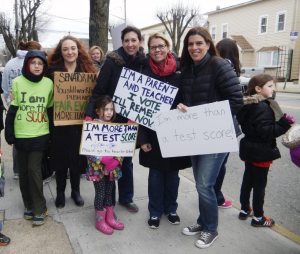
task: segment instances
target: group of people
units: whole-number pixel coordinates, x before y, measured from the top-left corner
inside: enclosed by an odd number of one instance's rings
[[[97,82],[87,105],[84,121],[92,121],[126,123],[132,121],[117,113],[112,100],[123,66],[179,88],[172,107],[186,113],[190,107],[228,99],[237,135],[240,135],[239,123],[244,134],[240,147],[240,156],[245,162],[245,171],[241,191],[241,210],[238,218],[245,220],[254,211],[251,226],[269,227],[275,224],[273,220],[264,216],[263,209],[264,197],[268,171],[272,161],[280,156],[275,139],[286,132],[294,121],[292,117],[286,114],[276,120],[269,101],[274,89],[274,82],[271,76],[264,74],[253,77],[249,83],[247,94],[244,99],[239,82],[240,67],[237,44],[230,39],[224,39],[215,46],[210,34],[205,28],[197,27],[190,29],[185,37],[180,61],[171,50],[170,42],[163,34],[157,33],[150,36],[147,43],[149,54],[145,55],[140,50],[142,39],[140,29],[128,25],[121,33],[122,47],[104,56],[102,49],[96,45],[87,52],[79,40],[71,36],[63,37],[48,58],[41,50],[30,50],[26,55],[20,76],[13,80],[11,102],[6,116],[5,137],[8,144],[13,144],[16,149],[16,162],[19,172],[20,188],[24,204],[24,218],[32,221],[33,225],[42,225],[47,215],[47,209],[43,191],[41,165],[44,152],[49,149],[51,167],[55,170],[57,195],[55,202],[56,207],[61,208],[65,207],[65,194],[67,174],[70,173],[71,196],[77,206],[84,206],[84,201],[80,193],[80,174],[85,170],[87,180],[92,181],[95,189],[94,205],[95,209],[95,228],[101,232],[110,235],[115,230],[124,230],[124,223],[117,219],[114,209],[116,202],[116,180],[118,184],[118,203],[132,212],[138,212],[139,208],[133,201],[134,191],[133,166],[132,157],[98,156],[79,156],[81,125],[54,126],[52,117],[54,71],[97,73]],[[218,207],[227,208],[232,206],[231,201],[226,199],[221,191],[229,153],[220,153],[169,158],[163,158],[155,131],[140,125],[137,144],[139,148],[139,163],[149,169],[148,180],[148,193],[149,227],[155,229],[159,228],[161,216],[165,214],[169,222],[174,225],[180,224],[180,218],[177,212],[178,202],[179,170],[192,167],[199,201],[199,215],[194,225],[183,228],[182,233],[186,235],[200,235],[195,245],[200,248],[208,248],[218,237]],[[250,194],[253,189],[253,203],[250,207]]]

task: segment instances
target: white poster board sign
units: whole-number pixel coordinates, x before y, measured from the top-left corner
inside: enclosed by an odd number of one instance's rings
[[[133,156],[135,149],[137,137],[138,125],[133,123],[129,124],[109,123],[100,122],[92,121],[84,121],[83,124],[81,140],[80,149],[80,154],[84,155],[101,156],[118,156],[122,157],[127,156]]]
[[[168,112],[161,112],[156,115],[155,122],[155,126],[161,151],[164,158],[167,157],[184,156],[206,154],[229,152],[233,152],[238,151],[238,144],[235,132],[234,126],[228,101],[223,101],[201,105],[193,107],[189,107],[187,112],[183,113],[176,109]]]
[[[140,73],[127,68],[123,67],[115,92],[113,98],[116,108],[117,113],[151,129],[154,129],[154,116],[157,112],[169,110],[173,103],[178,90],[178,88]]]

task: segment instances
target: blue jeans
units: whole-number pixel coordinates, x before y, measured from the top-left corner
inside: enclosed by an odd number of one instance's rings
[[[122,169],[122,176],[118,181],[119,203],[125,204],[133,202],[134,189],[133,174],[133,168],[132,157],[124,157],[122,166],[121,171]]]
[[[149,169],[148,184],[148,193],[149,199],[148,208],[150,215],[150,217],[154,216],[160,218],[163,213],[167,214],[172,213],[176,213],[178,205],[177,200],[179,183],[180,179],[178,175],[179,170],[169,171],[163,171],[152,168]]]
[[[196,188],[198,193],[199,205],[199,210],[200,214],[197,220],[198,224],[202,225],[203,231],[207,231],[213,233],[217,232],[218,222],[218,206],[214,186],[222,164],[227,154],[228,153],[217,153],[219,154],[197,155],[191,157],[193,171],[196,184]]]

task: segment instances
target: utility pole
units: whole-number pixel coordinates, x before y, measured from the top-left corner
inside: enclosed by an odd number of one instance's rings
[[[16,43],[15,47],[16,49],[19,43],[19,27],[18,8],[19,10],[18,5],[18,0],[15,0],[14,10],[15,12],[15,25],[16,35],[16,39],[15,43]]]
[[[124,0],[124,22],[126,27],[127,23],[127,15],[126,11],[127,7],[126,9],[127,4],[126,6],[126,0]]]

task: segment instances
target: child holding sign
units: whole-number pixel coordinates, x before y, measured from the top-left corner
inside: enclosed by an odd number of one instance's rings
[[[87,156],[88,162],[87,175],[87,179],[93,182],[95,190],[95,195],[94,204],[96,212],[96,229],[103,233],[108,235],[112,234],[114,229],[119,230],[123,230],[125,225],[121,222],[116,220],[114,216],[113,198],[113,194],[114,180],[118,180],[121,176],[121,168],[122,158],[118,157],[108,156],[99,157],[101,156]],[[95,121],[112,122],[115,118],[116,114],[113,102],[109,96],[102,96],[97,99],[96,104],[96,113],[99,119],[94,119]]]
[[[280,119],[276,122],[274,111],[268,99],[272,97],[274,90],[274,82],[272,77],[267,74],[261,74],[251,78],[248,85],[247,94],[249,96],[244,98],[244,105],[242,109],[237,115],[237,119],[240,124],[245,137],[241,139],[240,146],[240,157],[245,163],[245,170],[240,194],[241,210],[239,214],[239,219],[246,220],[251,212],[250,203],[249,201],[252,188],[253,190],[253,207],[254,215],[250,225],[256,227],[272,227],[275,223],[273,219],[264,216],[263,206],[268,172],[273,160],[280,158],[280,153],[276,145],[276,138],[284,134],[291,126],[294,122],[294,118],[284,113]]]

